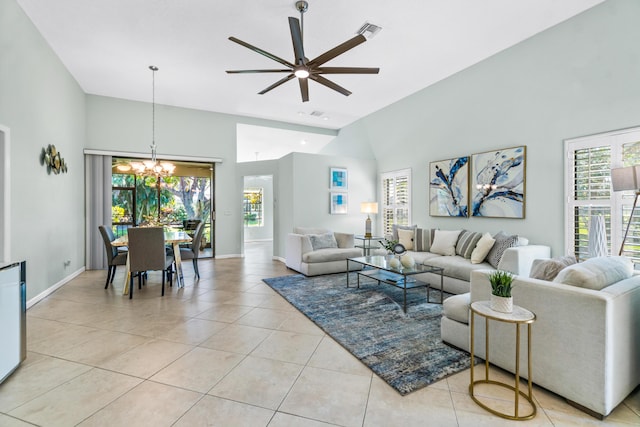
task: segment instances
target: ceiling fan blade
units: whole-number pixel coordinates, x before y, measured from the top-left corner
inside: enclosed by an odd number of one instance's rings
[[[351,39],[333,48],[310,61],[306,64],[310,67],[319,66],[327,62],[345,52],[359,45],[367,40],[363,35],[359,34]]]
[[[299,78],[298,80],[299,82],[302,100],[304,102],[305,102],[309,101],[308,84],[308,79],[306,78]]]
[[[256,52],[273,60],[293,69],[295,66],[289,62],[270,53],[245,42],[234,37],[229,37],[229,41],[230,40],[247,48]]]
[[[232,74],[247,73],[272,73],[287,72],[291,73],[292,69],[258,69],[256,70],[226,70],[226,73]]]
[[[289,17],[289,23],[294,52],[295,60],[295,65],[303,65],[305,62],[305,58],[302,37],[301,29],[299,20],[293,17]]]
[[[352,92],[321,76],[312,74],[308,77],[310,78],[317,82],[330,88],[346,96],[349,96]]]
[[[313,70],[314,73],[323,74],[379,74],[379,68],[373,68],[351,67],[320,67]]]
[[[278,81],[260,92],[259,93],[260,95],[264,94],[281,85],[294,78],[294,74],[293,73],[289,75]]]

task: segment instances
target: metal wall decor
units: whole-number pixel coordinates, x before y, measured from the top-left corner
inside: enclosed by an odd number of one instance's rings
[[[67,172],[67,165],[65,161],[61,156],[54,145],[50,144],[45,148],[43,148],[41,156],[41,163],[47,167],[47,174],[52,172],[57,175],[58,174]]]

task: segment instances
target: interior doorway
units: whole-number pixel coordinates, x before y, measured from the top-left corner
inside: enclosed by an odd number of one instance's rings
[[[257,257],[266,257],[271,260],[273,253],[274,219],[274,200],[273,175],[244,176],[243,193],[243,214],[244,218],[243,223],[243,252],[245,256],[254,259]]]

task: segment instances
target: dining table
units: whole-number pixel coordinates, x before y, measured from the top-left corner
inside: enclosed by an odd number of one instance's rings
[[[164,233],[164,239],[166,244],[170,244],[172,246],[176,268],[176,282],[178,288],[184,287],[184,280],[182,270],[180,250],[179,244],[184,243],[188,243],[192,241],[192,237],[188,235],[185,231],[165,230]],[[130,275],[129,255],[127,256],[126,269],[126,273],[124,278],[123,295],[128,295],[129,291]],[[128,235],[126,234],[110,242],[113,247],[124,247],[128,246]]]

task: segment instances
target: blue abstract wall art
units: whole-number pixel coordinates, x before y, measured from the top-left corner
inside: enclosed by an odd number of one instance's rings
[[[430,190],[429,212],[431,216],[467,217],[469,209],[468,198],[469,166],[469,156],[433,162],[430,163],[430,180],[429,184]]]
[[[471,190],[471,212],[473,217],[520,218],[525,218],[525,200],[526,146],[521,146],[472,155]]]

